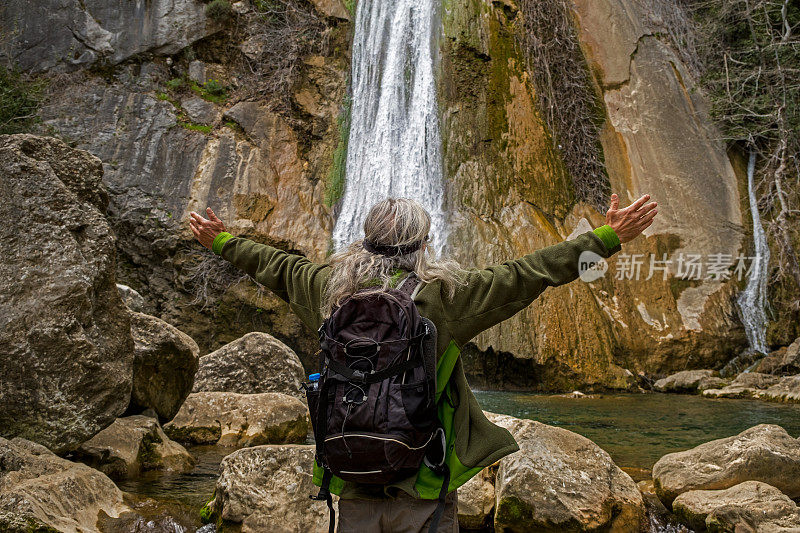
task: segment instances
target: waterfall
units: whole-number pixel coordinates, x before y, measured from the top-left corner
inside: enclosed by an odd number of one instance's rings
[[[358,0],[351,70],[352,99],[350,135],[346,163],[346,181],[340,212],[333,233],[334,245],[337,250],[349,243],[363,237],[363,222],[367,212],[374,203],[389,196],[413,198],[421,203],[432,216],[431,235],[433,248],[440,252],[447,238],[443,201],[441,145],[434,74],[439,1],[435,0]]]
[[[753,233],[755,253],[746,287],[737,298],[737,302],[748,341],[751,349],[764,353],[767,353],[766,338],[766,289],[770,254],[765,233],[762,226],[755,193],[754,177],[756,154],[751,151],[747,171],[749,203],[753,221]]]

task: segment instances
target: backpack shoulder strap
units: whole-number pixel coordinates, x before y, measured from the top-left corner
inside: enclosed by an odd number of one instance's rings
[[[415,272],[411,271],[396,288],[398,290],[406,294],[409,298],[413,300],[413,295],[415,290],[421,283]]]

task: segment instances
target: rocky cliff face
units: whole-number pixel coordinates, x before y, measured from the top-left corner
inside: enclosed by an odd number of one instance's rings
[[[50,78],[50,96],[40,111],[42,132],[54,134],[102,159],[105,182],[110,196],[109,215],[119,241],[119,279],[145,296],[145,311],[164,318],[196,338],[204,353],[253,330],[268,330],[306,355],[314,352],[313,338],[289,312],[288,306],[196,246],[186,224],[189,212],[210,206],[230,225],[231,231],[321,260],[328,250],[333,217],[324,197],[333,153],[340,136],[337,121],[346,90],[349,41],[349,14],[340,0],[303,4],[302,11],[273,15],[280,20],[271,26],[259,3],[235,2],[227,21],[211,19],[204,3],[197,0],[165,0],[144,4],[128,3],[119,12],[114,2],[38,2],[39,16],[31,16],[27,2],[11,2],[1,15],[16,31],[11,37],[9,58],[28,71],[45,71]],[[275,31],[303,30],[290,24],[307,24],[319,42],[303,43],[293,33],[282,39],[306,55],[281,57],[271,41]],[[285,93],[260,95],[258,83],[279,65]]]
[[[660,261],[665,251],[672,263],[667,280],[616,283],[616,299],[604,298],[612,315],[627,308],[630,319],[610,322],[630,366],[635,359],[642,362],[632,368],[660,372],[697,365],[716,365],[736,354],[743,345],[743,332],[735,318],[732,298],[737,280],[716,279],[710,268],[716,253],[723,268],[735,267],[738,254],[749,255],[737,177],[718,130],[711,125],[705,103],[690,70],[671,45],[670,26],[685,23],[674,3],[652,1],[575,2],[579,36],[596,83],[600,86],[608,119],[601,138],[613,188],[634,197],[647,191],[660,201],[660,214],[644,239],[631,247],[629,253],[655,253]],[[681,280],[680,258],[699,254],[704,264],[701,280]]]
[[[701,95],[695,92],[691,74],[665,36],[664,21],[656,18],[645,2],[620,0],[613,2],[575,2],[573,38],[578,40],[590,68],[591,89],[601,98],[605,120],[599,138],[611,189],[629,202],[647,192],[660,202],[660,215],[647,232],[610,261],[607,276],[591,283],[578,282],[548,291],[516,317],[479,335],[466,360],[475,383],[550,389],[580,386],[627,386],[632,383],[630,371],[657,374],[696,365],[714,366],[735,354],[745,341],[731,302],[733,283],[714,280],[683,280],[675,275],[679,256],[724,254],[727,268],[745,248],[737,176],[716,131],[710,124]],[[446,2],[440,82],[445,152],[450,204],[454,225],[451,251],[466,265],[481,266],[519,256],[602,224],[605,216],[579,197],[541,112],[525,54],[515,39],[530,14],[524,3],[471,1]],[[660,271],[647,280],[650,254],[674,262],[665,280]],[[643,262],[640,280],[626,278],[636,257]],[[653,1],[662,10],[674,9]]]
[[[316,347],[314,337],[290,313],[286,305],[194,245],[184,222],[188,212],[210,205],[235,232],[322,260],[328,252],[336,205],[332,176],[349,73],[350,14],[340,0],[301,3],[315,43],[294,42],[298,57],[287,64],[273,52],[277,28],[265,26],[256,2],[233,2],[229,20],[210,19],[201,1],[161,0],[111,16],[108,1],[74,2],[57,11],[54,2],[39,3],[42,14],[17,27],[5,54],[25,69],[51,75],[51,96],[41,110],[42,129],[100,157],[110,198],[109,215],[119,243],[118,278],[145,296],[145,311],[167,320],[195,338],[204,354],[252,330],[267,331],[291,346],[308,367]],[[696,91],[692,68],[670,43],[681,16],[667,0],[617,0],[606,2],[546,0],[568,10],[569,32],[561,37],[572,39],[586,69],[585,86],[603,118],[595,144],[608,176],[597,176],[596,191],[617,191],[626,202],[648,192],[661,204],[658,222],[611,260],[604,279],[552,289],[516,317],[478,336],[465,353],[466,368],[475,383],[490,386],[551,389],[632,386],[635,373],[665,374],[686,368],[719,366],[746,344],[732,302],[737,280],[682,280],[675,270],[681,254],[736,256],[747,252],[737,172],[708,118],[702,95]],[[564,147],[542,108],[529,55],[518,38],[533,15],[525,0],[447,0],[443,3],[439,90],[447,196],[452,231],[447,250],[466,266],[482,266],[516,257],[604,223],[598,203],[579,190]],[[665,280],[658,271],[648,280],[650,254],[675,261]],[[616,279],[636,255],[642,253],[641,279]],[[20,21],[28,3],[12,0],[0,17]],[[278,69],[285,75],[270,88],[258,84]]]
[[[110,2],[103,0],[75,0],[31,2],[13,0],[5,3],[2,15],[8,33],[4,36],[11,41],[11,51],[6,53],[25,71],[72,71],[78,68],[92,67],[100,63],[118,64],[141,53],[173,54],[199,39],[220,30],[219,26],[205,16],[203,3],[192,0],[155,0],[147,3],[135,2]]]

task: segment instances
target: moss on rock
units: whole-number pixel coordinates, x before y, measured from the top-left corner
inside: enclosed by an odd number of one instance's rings
[[[497,503],[497,508],[495,512],[495,518],[505,524],[531,525],[533,521],[533,510],[528,506],[523,501],[516,497],[511,496],[503,498]]]

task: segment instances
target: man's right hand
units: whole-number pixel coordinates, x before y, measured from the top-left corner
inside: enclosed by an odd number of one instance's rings
[[[209,218],[208,220],[195,212],[191,212],[190,227],[197,240],[208,249],[212,249],[212,245],[217,235],[222,232],[226,231],[224,224],[215,214],[210,207],[205,210]]]
[[[657,213],[656,202],[645,204],[650,198],[650,195],[645,194],[628,207],[619,209],[619,198],[617,194],[612,194],[610,207],[606,214],[606,222],[616,233],[622,243],[628,242],[638,236],[645,229],[651,225],[654,218]]]

